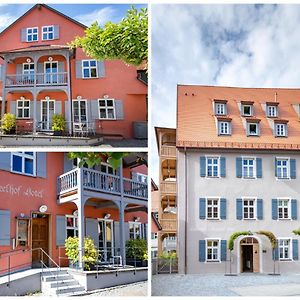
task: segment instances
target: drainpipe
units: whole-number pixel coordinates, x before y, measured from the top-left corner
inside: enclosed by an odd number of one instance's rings
[[[66,56],[67,58],[67,76],[68,84],[67,88],[68,100],[67,108],[68,106],[67,118],[69,121],[68,125],[69,127],[69,133],[71,136],[72,132],[72,104],[71,87],[71,78],[70,74],[71,70],[71,63],[69,54],[68,52]]]
[[[4,59],[4,63],[3,67],[2,74],[0,74],[0,75],[4,75],[2,77],[3,81],[2,84],[3,82],[2,95],[2,103],[1,118],[4,116],[5,112],[5,105],[6,89],[5,91],[6,77],[7,63],[6,59]]]
[[[124,227],[125,219],[124,212],[126,205],[124,202],[124,190],[123,171],[123,164],[122,166],[123,161],[121,157],[120,161],[121,160],[119,171],[120,171],[120,192],[121,198],[119,203],[120,203],[119,208],[119,212],[120,232],[120,239],[121,251],[122,263],[124,267],[126,264],[126,258],[125,239],[125,234]]]
[[[36,88],[37,70],[37,60],[38,60],[37,56],[33,56],[34,64],[34,71],[35,77],[33,91],[33,134],[36,134],[37,114],[37,95]]]
[[[185,255],[185,263],[184,261],[185,269],[185,274],[187,274],[187,222],[188,210],[187,193],[187,158],[186,147],[184,147],[185,165],[185,200],[185,220],[184,224],[185,228],[185,239],[184,243]]]

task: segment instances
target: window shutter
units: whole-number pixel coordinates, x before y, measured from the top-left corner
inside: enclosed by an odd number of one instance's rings
[[[0,229],[1,227],[0,234],[0,246],[10,246],[10,211],[8,210],[0,210]]]
[[[11,101],[9,102],[10,106],[10,113],[16,115],[17,115],[16,102],[17,101]]]
[[[206,241],[204,240],[199,240],[199,261],[201,262],[205,262],[206,258]]]
[[[17,64],[16,67],[16,74],[19,75],[23,74],[23,65],[21,64]],[[22,81],[22,77],[21,79],[20,76],[17,76],[17,78],[21,81]]]
[[[76,77],[77,79],[81,79],[82,77],[82,61],[80,60],[76,60],[75,65]]]
[[[59,39],[59,25],[55,25],[53,26],[54,30],[54,36],[53,34],[54,38],[55,39]]]
[[[11,171],[11,153],[9,152],[0,152],[0,169],[3,170],[7,171]]]
[[[260,158],[256,158],[256,173],[257,171],[256,177],[258,178],[262,178],[262,159]]]
[[[263,220],[263,200],[261,199],[257,199],[257,219],[259,220]]]
[[[105,66],[104,61],[97,61],[97,68],[98,76],[99,78],[104,77],[105,77]]]
[[[36,153],[37,163],[37,168],[36,166],[37,173],[37,177],[47,178],[47,156],[46,152],[38,152]]]
[[[225,198],[221,198],[220,201],[220,218],[222,219],[226,219],[226,200]]]
[[[298,241],[297,239],[293,239],[292,241],[293,251],[293,260],[298,260]]]
[[[69,118],[69,100],[65,100],[67,101],[64,101],[65,115],[66,121],[68,125],[68,122],[72,122],[71,121]]]
[[[29,110],[30,108],[29,116],[32,120],[33,119],[35,118],[34,113],[34,102],[32,99],[29,103]]]
[[[56,218],[56,245],[59,246],[63,246],[65,245],[66,235],[66,221],[65,216],[57,215]]]
[[[206,175],[206,157],[202,156],[200,158],[200,175],[201,177],[205,177]]]
[[[221,177],[226,177],[226,159],[225,157],[221,157],[220,159],[220,163],[221,171],[220,173]]]
[[[37,63],[37,72],[38,74],[45,73],[44,63]],[[45,79],[40,79],[43,80]]]
[[[277,199],[272,199],[272,218],[273,220],[277,220],[278,218],[278,206],[277,208],[278,204],[276,203],[278,203]]]
[[[62,114],[62,101],[55,101],[55,114]]]
[[[117,253],[116,255],[120,255],[120,246],[121,248],[120,241],[120,223],[119,221],[115,221],[113,222],[114,226],[114,248],[116,249]]]
[[[97,248],[99,244],[98,222],[98,220],[97,219],[87,218],[85,219],[86,231],[86,236],[89,236],[92,240],[93,238],[94,244]]]
[[[4,65],[0,64],[0,82],[3,81],[4,74],[3,70],[3,66]]]
[[[275,177],[278,177],[277,172],[277,158],[275,158]]]
[[[128,222],[124,222],[124,230],[125,242],[130,239],[129,228],[129,224]],[[123,247],[123,245],[120,246]]]
[[[278,241],[277,239],[276,246],[273,250],[272,253],[272,259],[274,260],[278,260],[279,258],[279,250],[278,245]]]
[[[296,199],[292,199],[291,202],[291,217],[293,220],[297,220],[297,201]]]
[[[114,100],[115,108],[116,115],[116,119],[121,120],[125,119],[124,118],[124,116],[123,101],[121,100]]]
[[[205,219],[206,217],[206,199],[204,198],[200,198],[199,201],[199,218],[201,219]]]
[[[225,240],[221,240],[221,261],[226,261],[227,251],[227,241]]]
[[[62,61],[58,61],[58,66],[57,71],[60,73],[64,72],[64,62]],[[58,75],[58,80],[60,80],[60,82],[63,82],[63,77],[60,78]]]
[[[241,198],[237,198],[236,201],[236,218],[239,220],[243,219],[243,207],[242,200]]]
[[[38,122],[42,121],[41,116],[41,101],[37,101],[36,104],[37,105],[36,112],[36,118],[37,122]]]
[[[242,159],[241,157],[237,157],[236,160],[236,177],[238,178],[242,178]]]
[[[290,178],[292,179],[296,179],[296,160],[294,159],[290,159]]]
[[[22,28],[21,31],[21,42],[27,42],[27,28]]]

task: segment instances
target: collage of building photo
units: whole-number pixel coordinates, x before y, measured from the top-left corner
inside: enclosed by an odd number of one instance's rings
[[[18,3],[0,2],[0,297],[122,297],[139,297],[143,299],[175,297],[248,297],[253,296],[300,297],[300,90],[299,86],[300,44],[300,2],[291,4],[225,3],[161,1],[127,2],[95,0],[89,3],[72,2]]]

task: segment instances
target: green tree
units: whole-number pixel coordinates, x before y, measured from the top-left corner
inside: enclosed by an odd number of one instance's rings
[[[99,60],[106,60],[120,59],[124,61],[125,63],[137,66],[143,64],[147,64],[148,60],[148,11],[146,7],[139,10],[136,9],[132,6],[130,10],[129,9],[125,18],[124,18],[118,23],[107,22],[102,29],[97,22],[93,23],[85,32],[85,36],[81,37],[78,36],[71,44],[71,47],[76,48],[81,47],[88,56],[89,56]]]

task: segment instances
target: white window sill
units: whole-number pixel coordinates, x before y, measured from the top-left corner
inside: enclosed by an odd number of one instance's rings
[[[11,169],[11,173],[15,173],[15,174],[27,176],[32,177],[36,177],[36,175],[34,174],[29,174],[25,173],[12,170]]]

